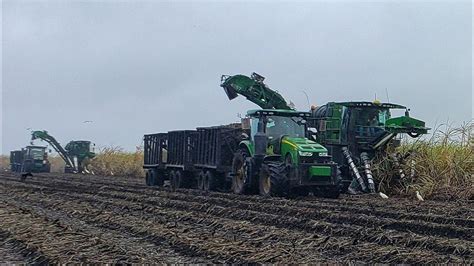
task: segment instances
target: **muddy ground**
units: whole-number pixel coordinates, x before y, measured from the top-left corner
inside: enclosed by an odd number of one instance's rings
[[[298,199],[267,199],[257,196],[240,196],[222,193],[206,193],[195,190],[181,190],[173,193],[166,189],[150,188],[143,185],[143,180],[76,175],[38,174],[20,183],[18,176],[4,172],[0,176],[0,262],[53,263],[233,263],[308,263],[331,262],[430,263],[474,263],[474,202],[419,202],[412,199],[392,199],[384,200],[376,196],[344,196],[336,200],[309,197]]]

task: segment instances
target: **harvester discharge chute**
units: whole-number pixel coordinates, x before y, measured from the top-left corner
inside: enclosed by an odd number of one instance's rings
[[[250,101],[258,105],[263,109],[274,109],[291,110],[295,109],[291,107],[279,93],[271,89],[265,84],[263,82],[265,77],[253,72],[250,78],[243,75],[236,75],[232,76],[224,75],[221,78],[221,87],[223,87],[229,99],[232,100],[240,95],[238,94],[245,96]]]

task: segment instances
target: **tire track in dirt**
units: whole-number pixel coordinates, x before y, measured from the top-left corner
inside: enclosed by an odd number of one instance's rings
[[[217,193],[213,193],[206,195],[199,191],[197,191],[181,190],[173,194],[190,194],[194,196],[205,196],[211,198],[225,198],[237,202],[258,202],[258,204],[273,204],[280,203],[281,205],[299,207],[313,208],[317,210],[324,209],[340,212],[357,213],[372,216],[402,220],[424,221],[433,223],[444,224],[449,224],[455,226],[474,227],[474,219],[466,218],[466,215],[472,218],[472,208],[463,213],[463,217],[446,217],[446,215],[419,214],[415,214],[408,212],[400,212],[388,211],[382,208],[376,208],[372,206],[348,206],[341,204],[336,200],[331,200],[329,204],[322,199],[317,201],[297,201],[278,198],[266,199],[261,197],[251,196],[241,196]],[[120,192],[127,192],[150,195],[156,195],[156,192],[161,190],[151,190],[144,187],[136,190],[125,187],[116,187],[113,185],[97,187],[91,184],[63,182],[59,182],[60,186],[74,188],[80,186],[96,190],[100,188]],[[40,182],[51,187],[53,185],[46,182]],[[172,195],[171,193],[166,195]]]
[[[291,224],[283,224],[283,227],[288,226],[289,226],[294,223],[289,223]],[[114,204],[114,202],[109,202],[106,204]],[[81,197],[79,197],[79,200],[81,200]],[[458,252],[461,253],[462,253],[462,251]],[[464,255],[465,256],[466,256],[465,252]],[[170,207],[173,208],[173,206]],[[343,235],[346,233],[342,234]],[[135,198],[135,200],[136,200],[136,199]],[[138,200],[139,202],[139,199]],[[194,208],[194,207],[193,206],[193,208]],[[277,217],[277,219],[278,219],[278,218]],[[273,221],[272,220],[272,222],[273,222]],[[350,228],[349,227],[349,229],[350,229]],[[426,245],[426,244],[425,243],[425,245]],[[418,247],[419,249],[419,246]],[[462,249],[461,248],[461,250],[462,250]]]
[[[401,220],[373,215],[367,215],[359,213],[356,217],[353,212],[336,212],[323,209],[299,207],[278,206],[274,204],[263,204],[263,202],[244,202],[235,200],[231,201],[221,198],[190,196],[182,194],[164,192],[164,193],[155,192],[155,196],[160,196],[169,199],[174,199],[184,201],[198,201],[203,204],[214,204],[220,206],[231,206],[242,209],[254,210],[258,212],[270,212],[292,217],[297,216],[302,216],[308,218],[327,221],[327,222],[339,224],[349,223],[360,226],[369,226],[375,228],[391,229],[403,232],[413,232],[424,235],[432,235],[444,237],[455,237],[468,240],[472,240],[474,235],[474,229],[450,225],[439,224],[417,220],[413,221],[407,220]],[[89,188],[79,185],[63,184],[63,188],[54,187],[54,190],[89,192],[99,193],[97,188]],[[141,194],[137,200],[142,200],[143,193],[137,192]],[[122,191],[117,192],[121,194],[128,192]],[[48,184],[40,184],[37,185],[44,185],[48,188]],[[105,192],[107,195],[113,192]]]

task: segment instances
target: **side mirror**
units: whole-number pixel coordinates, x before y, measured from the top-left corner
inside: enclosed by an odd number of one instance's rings
[[[316,141],[317,139],[317,134],[318,132],[316,128],[311,127],[309,128],[308,129],[308,134],[311,139],[311,140]]]

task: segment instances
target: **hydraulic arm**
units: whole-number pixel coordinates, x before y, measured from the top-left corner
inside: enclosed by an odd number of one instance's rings
[[[66,167],[70,167],[71,169],[75,169],[77,168],[73,161],[69,158],[67,151],[63,148],[55,138],[47,133],[47,131],[33,131],[31,141],[35,140],[36,139],[40,139],[49,143],[65,162],[66,163]]]
[[[250,78],[243,75],[237,75],[231,76],[223,75],[221,79],[221,87],[223,87],[227,95],[230,100],[236,98],[239,94],[245,96],[250,101],[258,105],[263,109],[278,109],[291,110],[293,109],[278,92],[271,89],[265,84],[263,83],[264,77],[256,73],[252,73]]]

